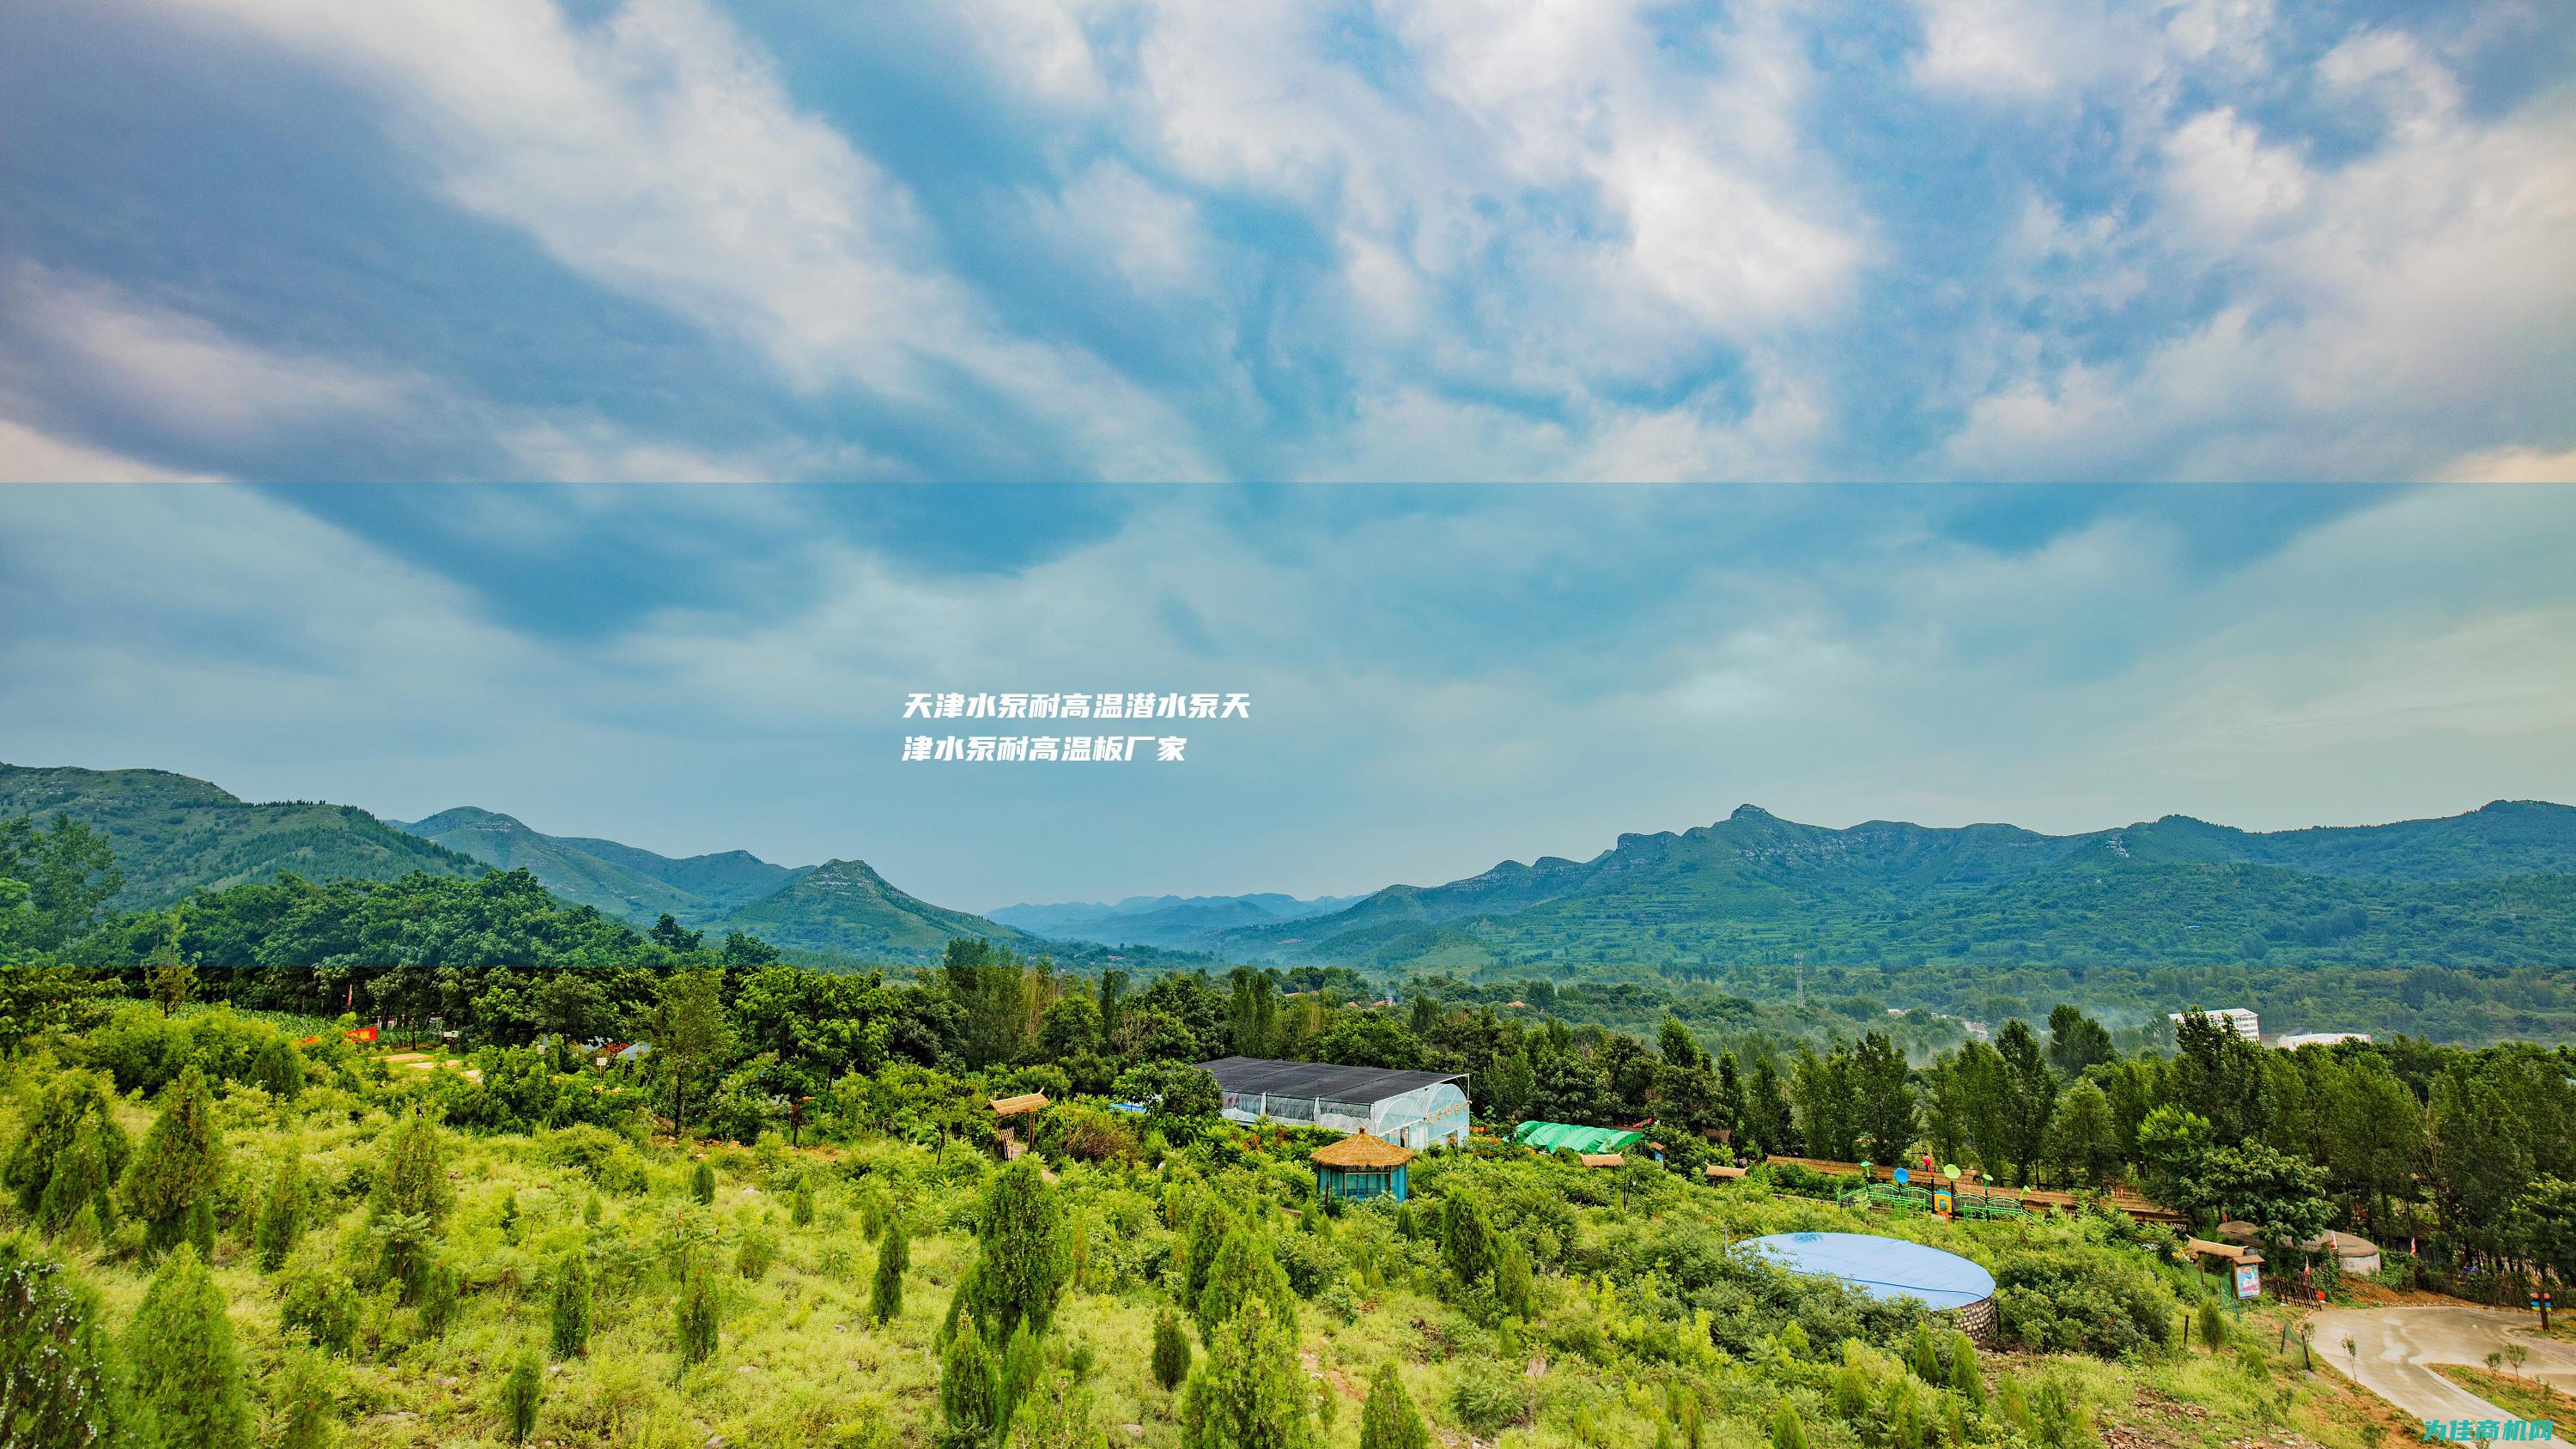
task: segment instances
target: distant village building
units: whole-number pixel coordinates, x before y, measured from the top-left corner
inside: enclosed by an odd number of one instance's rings
[[[2169,1018],[2177,1027],[2189,1017],[2195,1015],[2205,1016],[2215,1022],[2231,1029],[2246,1041],[2260,1041],[2258,1016],[2253,1010],[2238,1008],[2228,1008],[2195,1013],[2181,1012],[2169,1013]]]
[[[2369,1034],[2354,1032],[2285,1033],[2271,1043],[2278,1049],[2293,1050],[2308,1046],[2329,1046],[2347,1041],[2369,1043],[2373,1040]]]
[[[1200,1064],[1218,1083],[1222,1116],[1244,1124],[1265,1120],[1353,1133],[1366,1131],[1383,1142],[1414,1150],[1465,1141],[1471,1123],[1463,1074],[1395,1070],[1229,1057]]]

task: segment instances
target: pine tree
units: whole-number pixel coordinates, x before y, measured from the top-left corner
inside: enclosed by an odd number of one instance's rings
[[[2204,1298],[2196,1312],[2196,1328],[2205,1349],[2214,1353],[2226,1344],[2228,1336],[2227,1319],[2214,1298]]]
[[[790,1216],[792,1225],[798,1227],[810,1226],[815,1218],[815,1198],[809,1183],[800,1178],[792,1195]]]
[[[310,1203],[303,1179],[301,1143],[290,1143],[281,1161],[260,1209],[253,1234],[262,1271],[274,1273],[284,1266],[301,1235]]]
[[[1497,1233],[1495,1237],[1494,1284],[1496,1298],[1506,1311],[1527,1318],[1534,1309],[1535,1283],[1527,1251],[1509,1234]]]
[[[523,1347],[504,1385],[502,1402],[505,1424],[513,1445],[522,1444],[533,1429],[542,1392],[543,1376],[537,1352],[533,1344]]]
[[[102,1234],[113,1223],[113,1177],[110,1167],[109,1124],[95,1117],[83,1119],[68,1149],[57,1157],[36,1217],[39,1229],[51,1238],[71,1232],[76,1221],[86,1221],[92,1234]]]
[[[691,1179],[691,1194],[694,1200],[701,1205],[712,1205],[716,1191],[716,1179],[711,1164],[702,1159],[698,1161],[693,1169]]]
[[[1418,1411],[1403,1387],[1394,1361],[1383,1363],[1374,1377],[1363,1408],[1360,1449],[1428,1449],[1428,1434]]]
[[[903,1304],[904,1279],[909,1260],[907,1230],[898,1216],[887,1223],[877,1256],[869,1310],[871,1318],[882,1325],[900,1317]]]
[[[1168,1392],[1177,1388],[1189,1371],[1192,1350],[1178,1315],[1168,1304],[1158,1311],[1154,1327],[1151,1367],[1156,1382]]]
[[[716,1274],[702,1264],[694,1267],[684,1275],[676,1308],[677,1333],[680,1354],[684,1364],[693,1365],[711,1360],[718,1347],[720,1310]]]
[[[978,1258],[973,1274],[974,1296],[966,1305],[990,1333],[1004,1339],[1024,1320],[1038,1333],[1043,1333],[1069,1277],[1070,1266],[1063,1207],[1058,1194],[1045,1180],[1035,1159],[1024,1157],[1001,1171],[986,1196],[978,1224]]]
[[[214,1119],[211,1090],[200,1068],[188,1066],[171,1089],[162,1112],[147,1133],[124,1179],[123,1190],[126,1206],[146,1224],[146,1249],[158,1254],[184,1240],[194,1243],[201,1258],[211,1256],[213,1228],[212,1200],[224,1168],[222,1137]]]
[[[99,1078],[84,1071],[62,1072],[49,1083],[0,1170],[0,1181],[15,1197],[22,1212],[38,1221],[48,1234],[59,1233],[79,1211],[78,1190],[72,1183],[56,1190],[54,1184],[87,1129],[93,1130],[97,1168],[110,1186],[126,1168],[133,1144],[114,1118],[108,1092]],[[90,1195],[102,1228],[113,1225],[115,1205],[104,1187]],[[86,1160],[72,1169],[76,1179],[87,1179],[93,1168]],[[48,1211],[44,1205],[49,1193],[58,1193],[59,1212]]]
[[[54,1262],[27,1256],[21,1239],[0,1240],[0,1441],[73,1449],[104,1449],[124,1443],[131,1415],[110,1360],[107,1336],[99,1327],[96,1296]]]
[[[550,1305],[551,1348],[556,1358],[574,1358],[584,1354],[592,1328],[593,1308],[590,1274],[584,1254],[576,1251],[565,1256],[557,1272]]]
[[[455,1266],[442,1257],[433,1257],[425,1263],[419,1274],[420,1288],[416,1295],[421,1329],[430,1337],[443,1337],[457,1310],[461,1288],[461,1274]]]
[[[1493,1271],[1495,1253],[1494,1234],[1481,1209],[1461,1195],[1445,1198],[1442,1219],[1442,1244],[1445,1258],[1462,1288],[1479,1284]]]
[[[388,1277],[402,1283],[405,1301],[418,1302],[428,1283],[440,1226],[454,1206],[454,1188],[447,1178],[442,1132],[428,1117],[416,1112],[399,1124],[387,1140],[383,1161],[370,1195],[368,1224],[380,1243],[383,1268]]]
[[[306,1081],[301,1053],[281,1034],[270,1038],[254,1056],[248,1068],[245,1080],[290,1103],[299,1097]]]
[[[155,1449],[248,1449],[252,1441],[242,1373],[223,1297],[193,1246],[182,1242],[169,1253],[148,1288],[128,1336],[138,1408],[147,1443]]]
[[[942,1369],[939,1391],[943,1422],[939,1441],[950,1449],[965,1449],[990,1443],[1001,1426],[999,1374],[991,1352],[974,1320],[970,1316],[950,1339]]]
[[[1295,1296],[1275,1251],[1257,1227],[1231,1227],[1215,1251],[1205,1286],[1195,1306],[1197,1321],[1203,1336],[1213,1341],[1224,1325],[1249,1302],[1260,1301],[1268,1305],[1273,1317],[1293,1325],[1295,1321]]]
[[[1787,1403],[1781,1403],[1775,1409],[1772,1421],[1770,1439],[1771,1449],[1808,1449],[1808,1442],[1803,1425],[1796,1413]]]
[[[299,1353],[290,1358],[281,1390],[285,1408],[285,1423],[279,1439],[279,1449],[327,1449],[332,1436],[331,1401],[319,1362],[311,1353]]]
[[[998,1395],[997,1421],[1006,1424],[1012,1419],[1025,1396],[1033,1389],[1043,1365],[1041,1353],[1029,1322],[1024,1320],[1010,1335],[999,1358],[996,1380]]]
[[[1949,1357],[1949,1385],[1970,1408],[1981,1412],[1986,1405],[1986,1392],[1983,1379],[1978,1370],[1978,1358],[1974,1343],[1965,1332],[1953,1330],[1950,1340]]]
[[[1925,1382],[1937,1385],[1946,1382],[1947,1374],[1940,1355],[1939,1348],[1928,1321],[1918,1321],[1910,1339],[1907,1357],[1908,1365],[1914,1375]]]
[[[1312,1416],[1313,1401],[1297,1362],[1293,1330],[1257,1298],[1246,1303],[1228,1331],[1213,1342],[1205,1366],[1191,1378],[1182,1397],[1183,1449],[1313,1449],[1319,1442]]]

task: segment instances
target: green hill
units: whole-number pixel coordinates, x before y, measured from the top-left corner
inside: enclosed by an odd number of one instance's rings
[[[468,856],[394,829],[361,809],[315,802],[248,803],[205,781],[163,771],[25,767],[0,764],[0,818],[65,814],[107,834],[127,884],[112,905],[128,910],[163,906],[193,891],[272,879],[285,872],[316,880],[343,878],[391,880],[415,871],[451,876],[478,875],[484,867]]]
[[[952,937],[977,936],[1021,950],[1043,950],[1045,941],[972,914],[930,905],[891,886],[863,861],[831,860],[811,870],[779,891],[708,923],[711,935],[740,929],[786,949],[835,953],[875,960],[926,961],[937,957]]]
[[[773,892],[804,874],[803,870],[774,865],[742,851],[675,859],[603,839],[554,837],[533,830],[511,816],[472,807],[460,807],[398,828],[503,870],[526,868],[556,896],[573,903],[592,905],[610,916],[647,926],[666,912],[692,927],[700,926]]]
[[[1615,976],[1665,974],[1726,979],[1733,968],[1784,964],[1794,955],[1912,970],[1927,982],[1964,967],[2029,964],[2130,969],[2253,964],[2560,971],[2576,964],[2576,808],[2503,801],[2463,816],[2385,826],[2254,834],[2172,816],[2150,824],[2060,838],[1994,824],[1947,830],[1876,821],[1842,831],[1785,821],[1748,805],[1718,823],[1676,834],[1628,835],[1595,859],[1512,862],[1440,887],[1391,887],[1331,916],[1226,933],[1220,946],[1259,960],[1355,964],[1389,970]]]

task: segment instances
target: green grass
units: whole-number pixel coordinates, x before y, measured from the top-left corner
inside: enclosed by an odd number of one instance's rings
[[[2437,1371],[2461,1387],[2520,1418],[2560,1420],[2576,1418],[2576,1397],[2561,1393],[2540,1380],[2479,1367],[2446,1364],[2435,1366]]]

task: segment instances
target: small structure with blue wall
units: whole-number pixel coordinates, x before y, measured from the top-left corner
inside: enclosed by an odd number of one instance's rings
[[[1364,1130],[1315,1151],[1310,1158],[1315,1165],[1318,1195],[1350,1200],[1387,1196],[1401,1202],[1408,1197],[1407,1166],[1416,1154],[1404,1147],[1384,1141]]]

